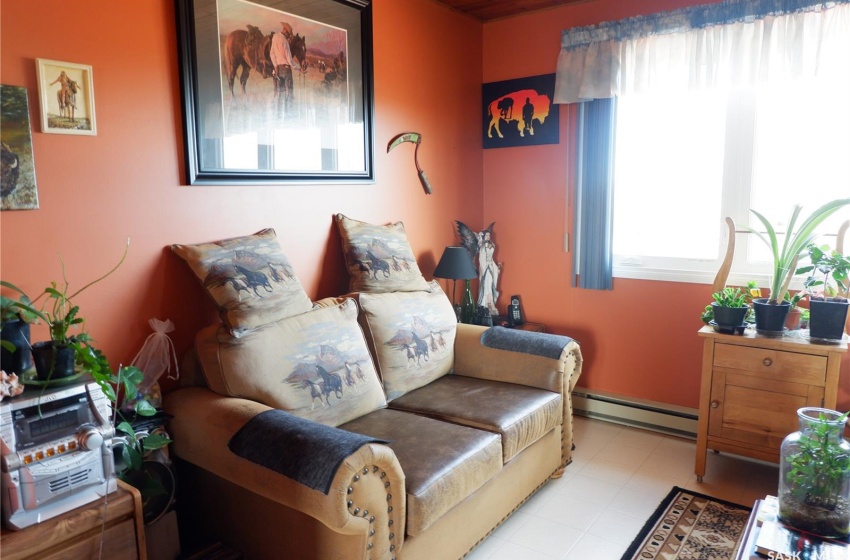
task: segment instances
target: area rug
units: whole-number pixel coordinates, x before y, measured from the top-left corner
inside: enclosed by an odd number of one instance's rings
[[[649,519],[623,556],[621,560],[717,560],[734,558],[749,517],[751,509],[675,486]]]

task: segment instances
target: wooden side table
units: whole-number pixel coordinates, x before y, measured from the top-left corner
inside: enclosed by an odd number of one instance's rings
[[[535,332],[545,332],[545,324],[541,323],[531,322],[526,322],[520,325],[510,326],[505,327],[520,330]],[[507,321],[507,318],[504,316],[499,316],[494,319],[494,326]]]
[[[3,560],[76,560],[84,558],[102,558],[112,560],[143,560],[147,558],[141,499],[139,491],[119,480],[117,491],[109,495],[107,505],[100,499],[56,517],[18,531],[3,530],[0,534],[0,548]]]
[[[781,338],[765,337],[748,328],[743,335],[719,334],[707,325],[697,333],[704,339],[695,471],[697,480],[701,482],[706,469],[707,448],[778,463],[780,445],[785,436],[798,429],[797,409],[807,406],[834,408],[836,404],[841,355],[848,350],[847,342],[831,345],[810,343],[805,337],[805,331]]]
[[[755,549],[755,545],[759,530],[759,526],[757,522],[759,512],[764,503],[764,500],[757,500],[754,505],[743,534],[741,538],[741,541],[734,560],[760,560],[764,558],[756,554]]]
[[[525,323],[511,327],[515,329],[534,332],[545,332],[545,325],[541,323],[529,322],[525,322]]]

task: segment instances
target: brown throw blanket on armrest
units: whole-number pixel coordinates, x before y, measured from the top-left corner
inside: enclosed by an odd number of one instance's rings
[[[238,456],[275,471],[315,490],[328,494],[333,479],[342,461],[366,443],[384,443],[388,442],[310,421],[280,410],[272,409],[259,414],[247,422],[231,439],[228,444],[229,449]]]

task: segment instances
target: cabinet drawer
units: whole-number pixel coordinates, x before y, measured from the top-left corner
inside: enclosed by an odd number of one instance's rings
[[[715,344],[715,351],[713,361],[713,366],[747,371],[753,374],[773,378],[779,380],[823,386],[826,380],[827,360],[825,356],[814,355],[761,348],[731,345],[727,344]]]

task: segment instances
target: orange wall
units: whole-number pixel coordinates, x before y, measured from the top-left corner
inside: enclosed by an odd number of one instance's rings
[[[56,254],[64,257],[70,281],[77,288],[107,269],[118,259],[125,237],[133,239],[129,259],[117,273],[79,298],[88,329],[114,363],[130,361],[149,332],[148,318],[172,318],[178,329],[173,335],[179,353],[188,349],[195,332],[216,316],[186,268],[165,249],[170,244],[200,242],[274,227],[309,295],[314,299],[346,291],[341,251],[331,218],[336,211],[374,223],[404,220],[423,272],[428,278],[445,245],[456,243],[451,220],[459,219],[474,227],[496,222],[497,259],[503,263],[501,306],[510,294],[520,293],[529,319],[547,323],[551,331],[576,337],[581,343],[586,362],[580,386],[685,406],[697,406],[701,350],[698,314],[709,298],[710,286],[616,279],[614,291],[601,292],[569,288],[570,254],[563,252],[563,235],[571,229],[570,111],[562,106],[560,145],[481,151],[481,83],[554,72],[562,29],[683,6],[695,0],[595,0],[483,25],[429,0],[374,0],[376,143],[377,182],[373,185],[341,186],[192,187],[184,185],[183,143],[173,0],[146,0],[142,2],[3,0],[0,10],[0,83],[28,87],[41,210],[0,213],[0,276],[35,293],[61,274]],[[98,127],[97,137],[42,134],[39,128],[35,57],[93,65]],[[384,145],[392,136],[408,129],[424,133],[420,159],[435,190],[426,198],[417,182],[409,147],[386,154]],[[846,388],[850,367],[845,358],[841,385]],[[850,404],[850,392],[843,390],[839,401]]]
[[[710,300],[710,285],[615,279],[613,292],[570,288],[571,254],[563,251],[563,235],[572,229],[573,174],[573,114],[562,104],[560,145],[484,150],[484,223],[496,222],[497,260],[503,262],[502,294],[520,293],[529,319],[546,323],[551,331],[572,336],[580,341],[586,365],[578,385],[591,389],[690,407],[698,407],[702,341],[695,333],[700,328],[699,313]],[[707,0],[596,0],[485,24],[484,29],[484,83],[554,72],[560,45],[560,30],[701,3]],[[844,357],[839,395],[839,408],[850,408],[850,357]]]
[[[57,252],[64,258],[72,287],[80,287],[116,263],[127,237],[132,238],[129,258],[115,274],[77,299],[90,331],[114,364],[129,363],[149,333],[148,318],[171,318],[178,328],[173,335],[179,355],[189,347],[194,333],[216,317],[185,265],[165,249],[171,242],[192,243],[251,233],[272,226],[311,299],[340,294],[347,290],[339,241],[331,217],[336,212],[375,223],[403,220],[424,274],[429,278],[444,246],[455,243],[452,221],[481,222],[482,180],[480,166],[481,141],[478,133],[482,51],[482,25],[428,0],[376,0],[374,4],[375,127],[376,185],[333,186],[324,184],[250,187],[197,187],[185,186],[174,0],[108,1],[3,0],[0,15],[0,83],[28,88],[40,210],[3,212],[0,218],[1,277],[34,294],[61,275]],[[98,134],[94,137],[40,133],[35,62],[36,57],[92,65]],[[386,153],[386,144],[395,134],[411,130],[424,134],[419,158],[435,191],[427,198],[418,183],[410,145]],[[45,339],[46,332],[35,330],[33,339]]]

